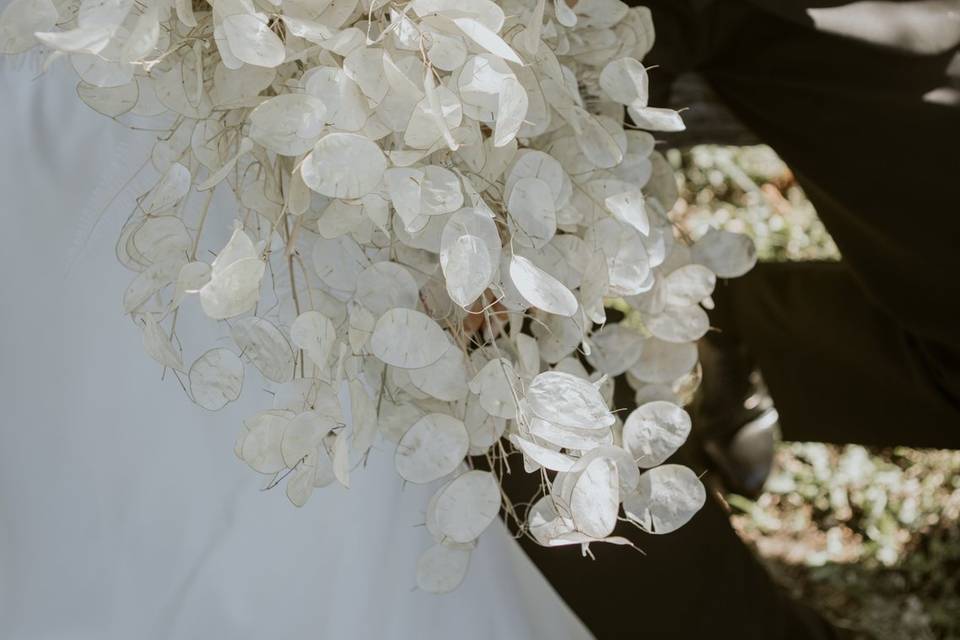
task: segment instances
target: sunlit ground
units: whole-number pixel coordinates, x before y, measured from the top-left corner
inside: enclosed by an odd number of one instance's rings
[[[734,495],[727,496],[737,530],[762,556],[774,575],[796,596],[823,612],[836,624],[854,632],[854,637],[884,640],[960,639],[960,452],[897,448],[877,450],[851,445],[843,447],[813,443],[784,443],[778,447],[776,471],[768,483],[767,492],[755,503]],[[696,236],[709,224],[753,235],[762,259],[791,260],[838,258],[838,251],[786,166],[766,147],[730,147],[700,146],[688,152],[669,151],[668,158],[676,170],[682,198],[678,211]]]

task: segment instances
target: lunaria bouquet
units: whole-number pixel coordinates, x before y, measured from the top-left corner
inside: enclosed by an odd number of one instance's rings
[[[673,175],[649,132],[683,129],[678,112],[648,106],[648,73],[641,61],[654,42],[650,13],[615,0],[501,0],[13,0],[0,17],[0,51],[15,54],[39,45],[47,52],[43,64],[69,64],[80,77],[76,92],[89,107],[124,123],[147,119],[160,132],[150,158],[159,179],[141,198],[120,233],[115,253],[134,276],[121,299],[150,356],[177,377],[195,404],[214,411],[239,398],[246,374],[273,391],[273,404],[245,420],[236,442],[236,455],[302,507],[316,488],[349,482],[378,438],[393,442],[396,471],[404,481],[438,486],[426,509],[426,524],[435,542],[418,560],[417,585],[430,592],[449,591],[461,582],[477,539],[503,509],[521,533],[546,546],[630,543],[611,534],[621,518],[654,535],[681,527],[703,504],[706,492],[694,472],[664,462],[686,439],[692,423],[680,403],[698,375],[696,342],[708,329],[707,308],[716,277],[735,277],[753,266],[754,252],[748,239],[716,230],[692,242],[667,216],[677,196]],[[509,471],[540,474],[542,490],[522,513],[505,500],[500,481]],[[212,348],[180,342],[178,316],[202,313],[220,334]],[[611,409],[612,377],[626,373],[640,405],[622,421]],[[216,190],[235,194],[233,227],[208,215]],[[604,301],[621,298],[633,309],[628,323],[606,325]]]

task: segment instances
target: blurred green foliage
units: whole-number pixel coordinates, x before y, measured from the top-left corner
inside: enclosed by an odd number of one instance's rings
[[[837,259],[839,254],[832,240],[788,168],[768,146],[732,147],[701,145],[682,152],[675,149],[667,151],[667,158],[676,171],[681,199],[674,210],[694,237],[700,237],[710,226],[750,234],[754,238],[761,260],[780,260]]]

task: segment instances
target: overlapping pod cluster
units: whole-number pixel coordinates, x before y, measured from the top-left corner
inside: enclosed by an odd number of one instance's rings
[[[41,44],[77,69],[81,100],[114,119],[152,118],[163,129],[150,158],[160,177],[129,217],[116,247],[119,260],[136,274],[123,296],[124,309],[141,329],[147,353],[176,374],[195,403],[214,411],[239,397],[246,372],[273,391],[273,406],[246,421],[236,444],[236,455],[302,506],[317,486],[344,484],[379,437],[394,443],[396,471],[409,483],[442,483],[427,507],[426,524],[436,543],[419,559],[416,582],[428,591],[446,591],[460,584],[477,538],[503,508],[543,545],[627,543],[612,534],[620,513],[649,533],[666,533],[684,524],[704,502],[704,489],[692,470],[662,463],[687,438],[691,420],[679,405],[682,386],[697,376],[696,340],[704,334],[715,276],[739,276],[753,264],[752,244],[717,230],[692,243],[676,231],[667,215],[677,196],[672,174],[647,132],[682,129],[677,112],[647,106],[647,73],[641,61],[654,42],[649,12],[615,0],[539,1],[441,0],[13,0],[0,19],[0,50],[13,54]],[[541,473],[543,492],[525,514],[501,503],[500,483],[512,450],[527,472]],[[177,318],[200,311],[233,340],[204,352],[177,339]],[[216,189],[233,191],[238,212],[230,241],[212,246],[211,198]],[[622,422],[610,410],[613,377],[626,372],[642,404]],[[603,327],[607,298],[624,298],[640,322]],[[624,130],[624,106],[638,127]]]

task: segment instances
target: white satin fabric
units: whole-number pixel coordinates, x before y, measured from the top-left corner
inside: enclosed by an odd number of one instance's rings
[[[137,329],[122,314],[120,295],[132,276],[114,258],[113,244],[139,185],[129,186],[98,221],[98,215],[145,159],[153,140],[150,133],[135,133],[85,107],[74,94],[75,77],[61,63],[39,80],[34,65],[0,62],[0,472],[0,639],[9,640],[292,639],[582,639],[590,636],[497,522],[481,539],[465,583],[452,594],[437,596],[415,590],[414,569],[417,555],[432,543],[421,525],[429,489],[403,485],[393,471],[391,446],[378,443],[365,470],[356,471],[352,489],[319,489],[303,509],[293,508],[281,490],[259,491],[264,481],[233,456],[233,444],[242,418],[270,404],[263,391],[247,388],[244,399],[215,414],[191,405],[173,378],[160,381],[161,368],[144,354]]]

